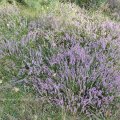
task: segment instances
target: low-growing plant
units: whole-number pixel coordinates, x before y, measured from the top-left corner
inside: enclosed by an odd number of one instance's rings
[[[16,77],[20,80],[25,81],[24,83],[28,83],[34,87],[41,100],[48,103],[64,108],[68,111],[74,114],[80,113],[84,113],[91,117],[92,113],[99,112],[105,117],[109,109],[110,113],[111,111],[112,105],[120,88],[119,89],[120,79],[120,73],[118,69],[119,59],[119,47],[118,49],[120,34],[120,27],[118,23],[114,23],[110,21],[96,21],[85,15],[81,14],[80,19],[79,17],[75,17],[75,13],[71,10],[72,13],[74,13],[72,17],[66,14],[59,16],[51,14],[52,15],[46,15],[41,17],[35,21],[31,22],[28,26],[28,34],[21,39],[21,41],[5,41],[1,43],[1,57],[9,56],[9,57],[14,55],[15,57],[20,59],[21,65],[19,69],[19,73]],[[81,13],[77,13],[78,15]]]
[[[31,83],[35,88],[38,92],[39,96],[51,103],[61,107],[65,107],[67,111],[69,111],[73,113],[82,112],[90,115],[91,111],[95,112],[99,110],[105,115],[106,111],[108,110],[114,99],[116,95],[119,82],[119,74],[116,68],[117,63],[119,55],[118,56],[118,51],[116,43],[118,44],[119,32],[119,27],[116,22],[116,24],[109,22],[105,22],[101,24],[94,26],[90,26],[92,31],[87,35],[87,28],[86,31],[79,26],[71,28],[68,24],[64,26],[70,28],[65,31],[58,23],[57,27],[54,18],[45,17],[45,20],[41,19],[34,22],[30,24],[29,31],[28,35],[24,37],[21,41],[17,42],[13,42],[11,43],[6,41],[2,46],[4,46],[2,50],[5,55],[9,56],[14,55],[20,58],[23,65],[21,68],[17,77],[21,79]],[[73,35],[70,31],[75,29],[76,31]],[[94,30],[94,36],[89,36]],[[57,29],[60,29],[64,31],[57,32]],[[50,19],[49,23],[48,24],[47,19]],[[115,31],[114,31],[116,27],[118,29]],[[80,32],[81,30],[81,34],[77,34]]]

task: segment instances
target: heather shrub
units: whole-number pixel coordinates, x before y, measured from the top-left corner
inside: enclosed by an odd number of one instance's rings
[[[119,89],[119,85],[120,75],[118,68],[119,62],[119,50],[118,46],[120,43],[119,39],[120,37],[120,27],[118,23],[114,23],[110,21],[99,21],[99,19],[95,19],[81,12],[76,11],[72,7],[68,6],[68,10],[71,9],[72,16],[65,10],[63,15],[59,10],[57,15],[53,13],[41,16],[40,18],[35,21],[31,22],[28,26],[28,34],[21,39],[21,41],[3,42],[1,45],[1,49],[2,57],[7,56],[13,56],[20,59],[22,65],[19,69],[19,73],[16,77],[20,80],[24,81],[35,88],[40,98],[45,102],[56,105],[61,107],[65,107],[67,111],[69,111],[72,113],[86,113],[88,116],[94,112],[100,111],[104,115],[111,106],[116,97]],[[62,5],[61,3],[60,10],[64,7]],[[76,18],[76,12],[78,16]]]

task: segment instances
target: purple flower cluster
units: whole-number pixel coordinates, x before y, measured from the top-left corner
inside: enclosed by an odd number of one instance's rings
[[[86,113],[90,112],[90,109],[94,111],[99,110],[105,111],[113,101],[117,94],[119,89],[120,81],[120,73],[118,69],[120,55],[119,57],[119,51],[118,46],[120,42],[120,26],[111,22],[105,22],[99,25],[93,26],[89,26],[89,23],[85,25],[85,28],[83,24],[77,26],[71,27],[67,24],[64,25],[70,29],[66,29],[63,27],[62,23],[57,25],[54,21],[54,19],[50,18],[51,22],[46,24],[43,19],[42,23],[38,21],[33,23],[30,28],[29,33],[18,43],[13,42],[9,43],[9,42],[4,43],[4,46],[2,52],[4,53],[5,50],[8,50],[7,55],[15,54],[16,56],[21,58],[25,66],[20,69],[19,75],[24,76],[26,80],[31,82],[39,94],[41,98],[45,98],[49,103],[65,107],[67,110],[75,113],[80,111]],[[88,27],[89,29],[84,30]],[[116,29],[115,31],[112,29]]]
[[[44,50],[46,47],[50,52],[51,50],[49,49],[54,49],[51,55],[47,56],[47,55],[43,56],[42,53],[44,53],[42,50],[42,44],[40,50],[33,53],[26,62],[30,64],[28,75],[29,77],[26,79],[31,79],[34,86],[39,93],[41,97],[46,97],[48,102],[57,105],[66,107],[66,109],[72,112],[82,111],[83,112],[89,112],[89,109],[99,109],[103,110],[114,100],[115,92],[116,92],[115,88],[116,88],[119,81],[119,78],[115,76],[119,74],[117,72],[115,69],[116,59],[114,56],[116,55],[116,51],[111,47],[109,46],[110,42],[106,43],[106,41],[100,39],[99,41],[89,41],[85,43],[82,41],[76,40],[74,36],[65,33],[61,39],[58,43],[54,48],[50,47],[44,46]],[[50,45],[53,42],[49,42]],[[31,53],[31,49],[29,52]],[[38,54],[40,55],[38,58]]]

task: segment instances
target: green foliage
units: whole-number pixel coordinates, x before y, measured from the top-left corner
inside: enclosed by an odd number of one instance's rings
[[[70,2],[78,4],[76,5],[82,6],[88,8],[92,7],[96,7],[100,6],[100,4],[104,3],[108,0],[61,0],[59,1],[66,2]]]

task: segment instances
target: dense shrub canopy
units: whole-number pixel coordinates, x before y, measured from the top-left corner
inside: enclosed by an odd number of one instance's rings
[[[9,41],[3,42],[1,47],[3,55],[19,57],[24,66],[20,68],[18,76],[20,78],[30,82],[35,88],[43,100],[56,105],[64,106],[68,111],[75,112],[80,111],[84,112],[88,114],[92,109],[92,111],[101,110],[102,112],[106,111],[111,103],[114,99],[115,95],[118,91],[117,91],[119,80],[119,71],[117,70],[117,66],[119,58],[119,51],[116,46],[119,44],[120,32],[120,25],[116,23],[113,23],[110,21],[99,22],[99,20],[94,21],[83,12],[77,12],[79,19],[74,16],[75,12],[71,5],[66,9],[70,9],[74,14],[71,16],[65,12],[65,16],[61,17],[54,14],[50,14],[44,15],[35,21],[31,22],[28,26],[29,27],[28,34],[23,37],[20,41]],[[69,24],[70,19],[73,21]]]
[[[49,103],[53,105],[61,107],[74,114],[79,113],[84,113],[90,116],[92,112],[100,111],[104,116],[107,110],[111,110],[113,103],[120,91],[120,70],[119,66],[120,62],[120,47],[120,23],[114,22],[107,18],[104,18],[98,14],[92,17],[86,10],[80,8],[74,4],[60,3],[55,6],[51,5],[51,7],[45,11],[43,10],[44,14],[37,18],[31,21],[27,21],[25,17],[20,15],[19,9],[15,8],[9,7],[9,9],[4,9],[4,12],[0,11],[1,23],[0,36],[0,59],[5,60],[9,60],[10,65],[6,65],[10,75],[12,79],[16,79],[14,81],[18,83],[22,81],[22,83],[29,86],[35,90],[39,98],[45,103]],[[1,65],[5,70],[4,65]],[[2,32],[6,33],[4,36]],[[35,4],[30,4],[31,6]],[[12,72],[13,69],[15,73]]]

